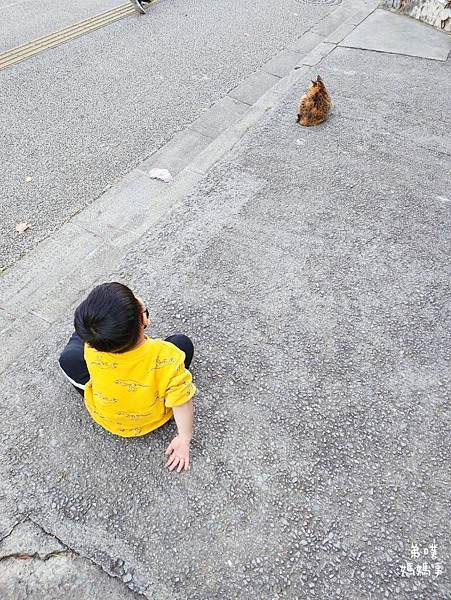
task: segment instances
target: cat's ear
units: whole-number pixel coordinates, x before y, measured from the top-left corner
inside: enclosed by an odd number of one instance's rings
[[[317,83],[315,80],[311,80],[311,84],[314,86],[318,84]]]
[[[319,83],[322,82],[322,80],[320,76],[321,75],[317,75],[317,80],[315,81]]]

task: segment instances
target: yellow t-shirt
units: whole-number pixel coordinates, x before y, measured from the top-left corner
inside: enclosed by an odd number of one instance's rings
[[[181,405],[189,401],[194,395],[196,391],[191,374],[184,366],[185,353],[171,343],[160,339],[152,339],[145,336],[145,342],[139,347],[124,353],[114,353],[100,352],[85,344],[84,355],[90,376],[84,392],[85,404],[89,413],[95,421],[109,431],[119,436],[128,437],[144,435],[159,427],[169,420],[174,415],[171,407]]]

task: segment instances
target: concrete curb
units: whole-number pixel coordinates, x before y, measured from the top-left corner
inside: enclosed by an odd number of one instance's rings
[[[19,356],[24,349],[41,336],[56,321],[71,312],[84,294],[114,270],[130,247],[172,207],[193,189],[215,162],[224,156],[265,114],[279,103],[294,84],[307,74],[309,70],[335,49],[342,39],[375,10],[377,4],[369,5],[360,0],[355,0],[348,5],[340,6],[288,47],[266,63],[199,118],[82,211],[73,217],[52,237],[47,239],[5,273],[1,280],[0,323],[4,351],[0,360],[0,374]],[[169,184],[150,178],[149,171],[156,167],[168,169],[174,178]]]

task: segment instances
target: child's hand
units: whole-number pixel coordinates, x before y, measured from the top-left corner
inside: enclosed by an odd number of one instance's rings
[[[184,468],[185,472],[189,466],[189,458],[190,440],[178,435],[177,435],[169,445],[165,452],[165,456],[170,455],[166,465],[169,469],[171,471],[177,467],[177,472],[181,472]]]

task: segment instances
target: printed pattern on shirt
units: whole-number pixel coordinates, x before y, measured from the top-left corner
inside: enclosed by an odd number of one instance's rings
[[[96,360],[91,362],[91,365],[94,365],[102,369],[107,369],[112,368],[110,369],[115,369],[119,366],[117,362],[113,362],[105,361],[100,358]]]
[[[123,386],[127,388],[129,392],[136,392],[138,389],[143,388],[147,388],[152,387],[149,385],[140,383],[136,381],[132,380],[126,380],[116,379],[114,382],[115,384]]]
[[[149,368],[148,371],[149,372],[155,371],[163,368],[169,365],[174,364],[176,363],[176,359],[172,357],[168,358],[162,359],[157,358],[154,366]]]
[[[93,392],[93,397],[98,399],[106,403],[110,404],[114,404],[118,402],[118,398],[112,397],[107,396],[98,391]]]
[[[144,435],[157,428],[170,419],[173,414],[172,407],[185,403],[194,395],[196,388],[191,382],[191,376],[185,368],[182,354],[177,348],[169,348],[164,340],[147,338],[143,345],[129,353],[117,354],[98,352],[88,346],[85,347],[85,356],[91,379],[85,390],[85,404],[94,420],[113,433],[127,437]]]
[[[140,435],[143,431],[143,427],[135,427],[133,428],[120,428],[119,427],[118,432],[125,434],[131,435],[132,436],[136,436]]]

